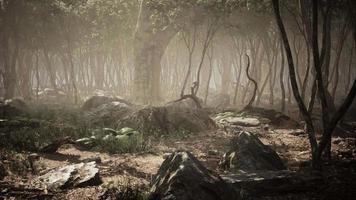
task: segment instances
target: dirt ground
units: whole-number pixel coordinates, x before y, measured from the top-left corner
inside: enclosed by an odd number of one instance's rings
[[[191,152],[211,170],[221,173],[218,164],[224,153],[228,150],[231,140],[235,135],[228,131],[221,129],[214,131],[203,132],[192,134],[185,138],[173,139],[174,138],[162,139],[154,143],[152,148],[149,152],[137,154],[111,154],[78,150],[70,145],[63,146],[56,154],[40,154],[40,159],[36,162],[35,173],[28,173],[22,177],[14,176],[5,177],[5,181],[19,185],[31,185],[36,177],[47,172],[51,169],[67,165],[73,163],[78,163],[83,160],[92,158],[101,159],[98,165],[103,183],[101,186],[90,187],[74,189],[63,191],[55,195],[57,199],[98,199],[103,193],[105,188],[111,186],[133,185],[143,188],[148,188],[151,180],[164,160],[165,157],[176,150],[187,150]],[[270,127],[263,124],[257,127],[249,128],[239,127],[244,130],[251,131],[257,134],[261,141],[275,150],[280,156],[290,170],[302,170],[307,167],[310,159],[310,149],[307,136],[299,129],[282,129]],[[333,158],[339,160],[356,160],[356,134],[351,134],[340,137],[333,137],[332,147]]]

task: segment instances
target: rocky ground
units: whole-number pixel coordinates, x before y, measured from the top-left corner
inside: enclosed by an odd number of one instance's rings
[[[5,172],[0,183],[0,199],[121,199],[142,199],[149,195],[149,190],[154,181],[159,181],[155,175],[163,170],[161,166],[164,160],[169,158],[176,162],[172,156],[177,150],[190,152],[202,165],[180,161],[182,166],[194,166],[194,169],[207,168],[212,175],[214,180],[220,180],[220,176],[226,182],[238,189],[240,197],[244,199],[352,199],[356,196],[355,192],[356,184],[356,133],[351,131],[334,137],[332,143],[332,161],[326,162],[322,172],[314,172],[309,168],[310,152],[308,139],[300,124],[278,113],[274,113],[270,116],[260,111],[251,112],[224,112],[210,116],[217,124],[216,128],[196,132],[177,137],[163,137],[154,139],[149,149],[138,153],[129,153],[111,154],[91,150],[85,151],[72,144],[65,144],[53,153],[41,153],[33,154],[24,152],[19,154],[12,154],[2,150],[1,166]],[[242,132],[251,133],[263,143],[261,154],[268,153],[279,156],[283,165],[280,169],[249,171],[242,170],[238,167],[233,171],[234,159],[231,152],[237,137]],[[53,189],[40,178],[54,171],[77,163],[93,163],[85,169],[73,169],[70,176],[77,172],[76,180],[71,180],[73,185],[66,185],[59,189]],[[95,174],[100,175],[100,182],[86,182],[80,180]],[[261,162],[259,158],[252,161],[254,166],[260,166]],[[223,164],[225,158],[229,164],[228,169]],[[109,188],[120,188],[125,191],[115,191]],[[238,151],[246,151],[246,149],[239,149]],[[271,161],[273,166],[276,161]],[[267,165],[261,164],[262,168]],[[150,191],[160,191],[154,189]],[[139,194],[135,194],[136,189]]]

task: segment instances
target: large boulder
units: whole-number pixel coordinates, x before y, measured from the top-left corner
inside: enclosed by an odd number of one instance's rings
[[[39,177],[38,176],[38,181],[45,185],[48,188],[52,190],[64,189],[71,188],[80,187],[93,186],[100,185],[102,182],[99,175],[99,170],[97,167],[95,162],[89,162],[87,163],[81,163],[70,165],[65,166],[61,168],[52,170],[49,172]]]
[[[177,108],[181,108],[185,109],[189,108],[190,109],[197,109],[198,107],[195,101],[191,98],[185,98],[187,99],[183,99],[178,101],[173,101],[166,104],[166,106],[173,106]],[[197,98],[201,106],[203,104],[203,100],[198,97]]]
[[[63,137],[65,138],[60,138],[56,140],[51,143],[44,146],[40,149],[40,152],[44,153],[48,153],[52,154],[57,152],[58,149],[62,146],[66,144],[74,144],[75,142],[69,137]]]
[[[93,108],[88,112],[86,112],[86,115],[91,123],[92,124],[100,126],[115,127],[118,121],[119,121],[124,118],[131,113],[134,112],[134,108],[133,108],[129,105],[122,102],[114,101],[113,101],[101,105],[95,108]]]
[[[58,89],[46,88],[45,89],[39,92],[38,95],[39,100],[43,102],[50,103],[56,102],[57,103],[63,103],[67,101],[68,99],[68,94],[63,91]]]
[[[233,143],[231,150],[225,154],[220,164],[220,166],[230,171],[236,171],[241,170],[246,171],[269,170],[275,171],[280,170],[285,170],[286,168],[282,161],[276,152],[269,147],[265,145],[259,140],[257,136],[249,132],[241,131],[236,139]]]
[[[299,128],[300,124],[286,115],[282,113],[272,109],[269,109],[257,107],[253,107],[251,108],[247,108],[235,114],[238,116],[247,117],[257,118],[262,123],[267,123],[275,127],[282,128]]]
[[[215,124],[213,120],[209,117],[208,113],[201,109],[195,109],[178,106],[173,104],[160,107],[148,107],[137,110],[119,121],[119,127],[130,127],[138,130],[143,133],[162,133],[167,134],[178,131],[198,132],[215,128]]]
[[[225,119],[224,120],[228,123],[234,125],[249,127],[252,127],[259,126],[261,123],[258,119],[250,117],[229,117]]]
[[[19,116],[24,116],[28,115],[29,108],[26,103],[23,100],[16,98],[12,99],[9,99],[2,103],[0,103],[0,117],[3,118],[11,118]]]
[[[131,105],[129,102],[123,99],[117,97],[109,96],[100,95],[102,96],[97,95],[99,96],[93,96],[91,97],[87,100],[85,102],[82,106],[82,110],[85,111],[89,111],[97,108],[101,106],[112,102],[116,102],[121,103],[127,105]]]
[[[214,174],[203,166],[191,153],[183,151],[179,151],[172,154],[164,161],[153,180],[151,190],[150,200],[233,200],[238,199],[238,193],[228,184],[221,179],[218,175]]]

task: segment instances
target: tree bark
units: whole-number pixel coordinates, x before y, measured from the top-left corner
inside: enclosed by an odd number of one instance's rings
[[[280,45],[281,53],[281,63],[280,76],[280,80],[281,96],[281,111],[284,112],[285,112],[285,92],[284,79],[285,59],[283,47],[283,43],[281,41]]]
[[[257,91],[258,90],[258,86],[256,81],[251,77],[249,73],[250,65],[250,59],[248,55],[246,53],[247,62],[246,73],[248,80],[252,82],[254,86],[253,94],[249,102],[245,108],[247,109],[251,108],[255,100]]]
[[[56,74],[54,70],[53,69],[51,60],[49,56],[48,50],[44,47],[44,43],[43,46],[43,52],[46,63],[46,66],[45,64],[47,71],[50,82],[51,85],[54,90],[55,90],[59,89],[57,88],[56,79]]]
[[[151,9],[145,0],[140,2],[140,8],[138,20],[134,38],[134,82],[133,93],[137,102],[149,104],[156,102],[160,99],[160,83],[161,59],[170,40],[178,32],[172,25],[163,30],[159,30],[155,31],[151,21],[150,20],[150,16],[155,11]]]
[[[9,38],[5,32],[2,41],[3,45],[3,49],[2,52],[4,63],[4,72],[3,81],[4,79],[5,96],[4,94],[5,99],[10,99],[14,97],[15,95],[15,91],[17,79],[16,65],[19,52],[19,46],[18,42],[16,38],[12,39],[10,37]],[[10,49],[10,45],[13,45],[13,50],[11,51]]]
[[[313,167],[319,168],[320,164],[320,160],[317,160],[317,154],[318,144],[316,139],[315,134],[313,123],[310,115],[308,112],[303,100],[300,95],[296,78],[295,69],[292,54],[287,35],[282,19],[280,14],[279,1],[280,0],[272,0],[273,8],[277,22],[283,42],[287,58],[289,69],[290,81],[293,93],[294,96],[300,110],[306,123],[306,131],[308,135],[311,146],[312,154],[312,163]]]

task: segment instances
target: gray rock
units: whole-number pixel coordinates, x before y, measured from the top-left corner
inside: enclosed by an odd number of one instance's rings
[[[58,103],[62,103],[66,102],[67,99],[68,101],[68,96],[65,92],[58,89],[46,88],[44,90],[39,92],[38,95],[39,100],[43,102],[50,103],[54,103],[54,102]]]
[[[182,99],[184,100],[170,102],[165,105],[168,106],[173,106],[179,108],[188,109],[186,108],[191,109],[196,109],[198,108],[196,103],[195,103],[193,99],[189,98],[185,99]],[[197,97],[199,102],[202,105],[203,104],[203,100]]]
[[[239,173],[231,174],[231,173],[220,175],[227,183],[232,184],[235,189],[240,191],[241,198],[246,199],[266,199],[281,200],[288,199],[292,200],[309,199],[314,199],[309,193],[319,191],[321,186],[323,185],[323,178],[315,174],[303,174],[285,170],[279,171],[261,171],[253,173]]]
[[[97,138],[95,136],[91,136],[91,137],[82,138],[75,141],[75,147],[81,150],[88,150],[94,147],[97,143]]]
[[[250,127],[260,126],[258,125],[262,124],[260,122],[257,118],[243,117],[227,117],[229,118],[225,118],[224,120],[229,123],[235,125]]]
[[[53,153],[57,152],[58,149],[62,146],[66,144],[75,144],[75,142],[69,137],[63,137],[65,138],[61,138],[56,140],[49,144],[45,146],[40,149],[40,152],[45,153]]]
[[[214,129],[216,126],[215,122],[211,119],[208,113],[201,109],[197,109],[187,108],[181,107],[180,104],[171,103],[171,104],[165,106],[159,107],[147,107],[137,110],[129,115],[123,118],[119,122],[119,127],[131,127],[140,132],[145,133],[162,133],[167,134],[178,131],[197,132]]]
[[[177,151],[169,156],[163,163],[155,177],[151,189],[151,194],[149,199],[154,200],[231,200],[238,199],[238,194],[232,187],[221,179],[218,175],[214,174],[203,166],[191,153],[183,151]]]
[[[127,101],[125,100],[117,97],[107,96],[101,95],[103,96],[93,96],[88,99],[83,105],[81,110],[88,111],[98,108],[98,107],[103,105],[106,104],[113,102],[117,102],[128,105],[132,105]]]
[[[52,170],[46,174],[39,177],[38,180],[44,184],[50,189],[52,190],[72,188],[78,187],[82,187],[100,185],[102,182],[99,175],[99,170],[97,167],[95,162],[89,162],[87,163],[82,163],[70,165],[65,166],[61,168]]]
[[[101,164],[102,162],[101,157],[99,156],[94,156],[96,157],[92,157],[81,160],[81,161],[85,163],[94,162],[97,164]]]
[[[130,105],[117,101],[110,101],[112,102],[105,103],[96,107],[91,108],[89,112],[86,112],[86,118],[87,116],[90,122],[90,123],[101,126],[111,127],[115,127],[117,125],[117,121],[119,121],[134,111],[134,110]],[[86,106],[83,106],[82,109],[87,109]]]
[[[0,117],[3,118],[12,118],[20,116],[24,116],[28,115],[29,109],[27,105],[23,100],[16,98],[14,99],[9,99],[5,101],[6,102],[0,104]]]
[[[258,137],[249,132],[241,131],[238,136],[236,141],[233,142],[233,146],[231,150],[225,154],[221,162],[220,161],[220,166],[230,171],[236,171],[241,170],[245,171],[268,170],[285,170],[286,168],[277,153],[269,147],[263,144],[258,138]]]
[[[213,156],[219,155],[219,151],[217,149],[213,149],[208,151],[208,155]]]
[[[245,109],[238,113],[242,116],[255,118],[259,119],[260,122],[264,124],[268,124],[274,126],[272,127],[285,128],[291,128],[295,129],[300,127],[299,123],[287,116],[280,112],[276,111],[272,109],[268,109],[256,107],[252,107],[252,108]]]

